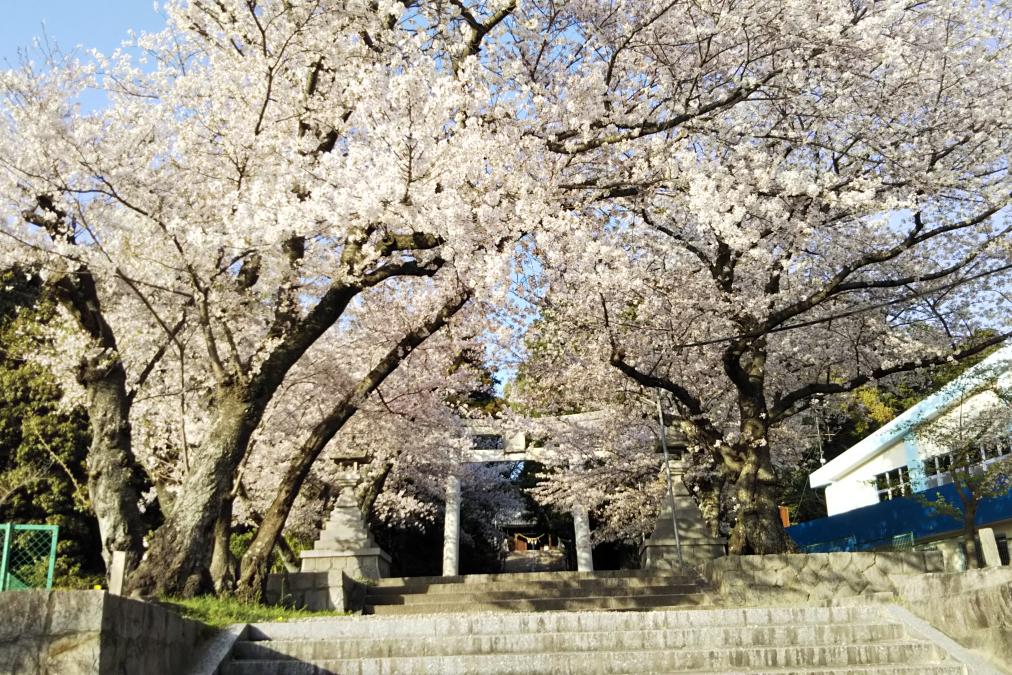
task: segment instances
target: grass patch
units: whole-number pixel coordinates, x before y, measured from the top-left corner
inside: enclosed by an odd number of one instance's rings
[[[313,611],[248,603],[229,597],[199,596],[192,598],[165,598],[161,602],[187,618],[194,619],[215,627],[223,627],[235,623],[278,622],[317,618],[327,616],[344,616],[348,613],[333,611]]]

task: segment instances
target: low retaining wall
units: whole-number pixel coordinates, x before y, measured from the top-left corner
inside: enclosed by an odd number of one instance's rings
[[[944,571],[942,553],[935,551],[911,551],[907,552],[851,552],[812,554],[788,554],[753,556],[729,556],[713,560],[700,566],[700,572],[716,592],[731,603],[748,604],[755,602],[794,603],[809,601],[825,601],[853,596],[897,591],[897,578]]]
[[[899,581],[897,592],[903,604],[916,614],[964,645],[985,655],[998,664],[1004,664],[1005,672],[1012,672],[1012,567],[971,570],[957,574],[931,574]]]
[[[349,612],[361,610],[364,603],[365,587],[340,570],[317,572],[299,572],[270,574],[267,581],[264,602],[269,605],[278,605],[314,611],[330,611]]]
[[[700,566],[700,571],[724,604],[731,606],[766,605],[793,605],[834,603],[858,596],[901,604],[956,641],[1012,674],[1007,664],[1012,664],[1012,568],[1006,567],[964,571],[945,570],[942,551],[904,552],[852,552],[723,557]]]
[[[60,591],[27,590],[0,592],[0,672],[60,675],[79,675],[137,673],[148,675],[174,675],[184,672],[200,640],[208,635],[203,624],[185,619],[160,606],[109,594],[103,591]]]

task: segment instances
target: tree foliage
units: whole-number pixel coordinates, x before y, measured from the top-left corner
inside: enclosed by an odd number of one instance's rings
[[[50,52],[41,67],[27,63],[0,76],[0,264],[35,265],[62,310],[53,362],[65,392],[90,406],[89,492],[103,531],[103,554],[123,547],[139,565],[130,582],[136,591],[189,594],[210,588],[212,550],[226,553],[240,492],[276,495],[257,506],[263,536],[246,551],[253,586],[304,485],[363,419],[372,423],[366,455],[393,467],[377,510],[425,511],[422,500],[396,498],[411,458],[445,470],[460,458],[447,451],[425,461],[390,434],[405,419],[450,419],[444,405],[482,378],[452,367],[465,348],[509,360],[524,332],[541,353],[524,370],[527,411],[551,410],[549,398],[571,410],[624,409],[627,429],[642,424],[642,389],[662,389],[690,444],[688,480],[714,526],[729,531],[735,552],[774,552],[789,545],[775,518],[775,466],[792,462],[801,414],[820,396],[843,394],[902,372],[976,354],[1010,331],[1001,281],[1008,278],[1009,11],[1005,6],[972,2],[672,3],[657,0],[430,2],[307,0],[172,1],[164,31],[139,37],[140,60],[126,51],[77,59]],[[141,473],[164,495],[165,520],[142,546]],[[328,363],[326,396],[309,397],[299,384]],[[645,459],[619,481],[631,497],[648,481]],[[75,101],[95,87],[107,92],[108,106],[83,113]],[[575,485],[606,473],[606,466],[574,460]],[[954,345],[987,325],[998,333],[963,348]],[[426,430],[425,448],[460,429]],[[633,500],[618,521],[643,520]]]
[[[67,410],[60,405],[62,392],[52,374],[29,358],[44,343],[44,324],[53,317],[53,303],[42,295],[40,280],[19,270],[0,273],[0,285],[4,291],[0,299],[0,522],[53,524],[59,526],[56,585],[89,586],[90,578],[101,571],[97,527],[87,492],[86,455],[90,440],[85,410],[79,407]]]

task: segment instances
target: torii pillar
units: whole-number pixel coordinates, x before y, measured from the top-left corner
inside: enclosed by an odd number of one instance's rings
[[[447,477],[446,484],[445,510],[444,521],[444,538],[442,576],[459,576],[459,547],[461,498],[460,479],[452,475]]]
[[[594,571],[593,563],[591,537],[591,533],[587,508],[577,502],[572,508],[571,512],[573,519],[577,566],[578,571],[583,572]]]

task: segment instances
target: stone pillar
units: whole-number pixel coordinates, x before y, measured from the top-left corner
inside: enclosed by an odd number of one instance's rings
[[[334,476],[333,481],[341,490],[330,515],[312,549],[300,552],[302,573],[341,571],[355,579],[368,578],[376,579],[390,576],[390,556],[376,544],[368,527],[366,516],[360,509],[354,490],[358,478],[356,469]]]
[[[457,576],[459,572],[459,551],[460,517],[461,496],[460,491],[460,482],[457,476],[447,476],[446,487],[444,531],[443,564],[442,571],[443,576]]]
[[[585,572],[594,571],[593,563],[590,524],[587,510],[582,504],[574,504],[571,512],[573,517],[577,565],[578,571]]]
[[[989,528],[982,528],[978,530],[978,535],[980,543],[981,551],[985,567],[999,567],[1002,565],[999,552],[994,534],[993,529]]]
[[[112,552],[111,563],[109,573],[109,593],[113,595],[122,595],[126,569],[126,552],[117,550]]]

